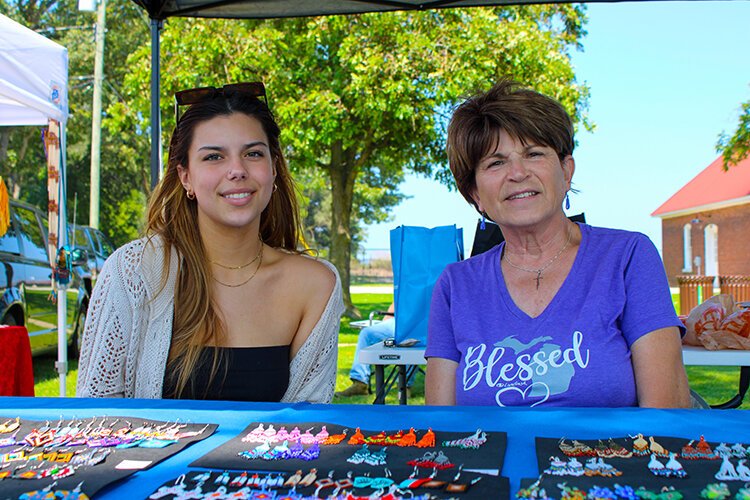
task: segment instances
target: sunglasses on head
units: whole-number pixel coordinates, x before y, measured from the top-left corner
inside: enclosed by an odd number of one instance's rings
[[[268,107],[268,102],[264,84],[261,82],[248,82],[246,83],[227,84],[222,87],[201,87],[179,91],[175,93],[175,123],[179,122],[180,115],[179,110],[180,106],[187,106],[207,101],[222,96],[226,97],[235,94],[239,94],[258,98],[262,97]]]

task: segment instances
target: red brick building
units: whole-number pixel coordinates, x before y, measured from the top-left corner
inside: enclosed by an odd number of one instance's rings
[[[662,219],[662,256],[671,287],[677,285],[676,275],[683,274],[718,276],[723,275],[750,275],[750,175],[750,157],[727,171],[723,170],[720,156],[651,214]]]

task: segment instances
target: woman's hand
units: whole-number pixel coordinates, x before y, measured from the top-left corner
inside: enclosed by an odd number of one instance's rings
[[[669,327],[650,332],[637,340],[631,347],[631,355],[635,378],[639,406],[644,407],[679,408],[691,408],[688,380],[682,360],[681,342],[678,327]]]
[[[458,363],[448,359],[431,357],[427,359],[427,364],[425,382],[425,405],[443,405],[447,406],[456,404],[456,391],[455,386]]]

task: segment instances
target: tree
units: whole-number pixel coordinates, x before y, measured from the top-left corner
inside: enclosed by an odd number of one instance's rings
[[[67,219],[83,225],[88,222],[92,91],[94,15],[78,12],[75,2],[60,2],[56,0],[0,1],[0,11],[19,22],[68,48],[69,66],[69,116],[67,126]],[[148,137],[134,128],[117,134],[102,134],[101,226],[118,245],[137,236],[149,186],[148,152],[150,147]],[[0,127],[0,173],[7,181],[13,196],[46,207],[46,164],[39,127]],[[105,108],[117,113],[119,107],[127,108],[128,104],[123,102],[119,87],[126,69],[125,61],[134,46],[149,44],[148,18],[133,2],[110,2],[107,7],[110,24],[107,34],[107,47],[105,53],[105,80],[103,96]],[[105,122],[113,118],[107,114]]]
[[[565,4],[498,8],[450,9],[422,12],[404,12],[259,21],[170,19],[162,38],[162,109],[170,109],[172,93],[177,89],[259,79],[267,84],[271,106],[281,124],[286,152],[294,171],[322,171],[330,193],[330,258],[341,274],[348,314],[357,315],[349,294],[351,248],[360,223],[372,220],[400,201],[398,186],[407,170],[447,180],[451,177],[445,166],[444,143],[448,111],[468,90],[483,88],[506,74],[560,100],[580,123],[586,124],[587,87],[576,84],[569,51],[579,47],[585,20],[584,7]],[[126,119],[144,130],[148,125],[148,46],[132,53],[123,89],[134,112]],[[164,119],[165,131],[170,131],[174,121]]]
[[[731,166],[737,165],[741,161],[750,155],[750,100],[741,105],[741,112],[736,129],[731,136],[723,132],[720,136],[717,145],[717,151],[723,155],[723,166],[726,171]]]

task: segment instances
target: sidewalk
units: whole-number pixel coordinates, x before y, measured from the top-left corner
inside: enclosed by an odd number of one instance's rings
[[[393,294],[393,286],[389,284],[385,284],[383,285],[356,285],[350,286],[350,293],[355,294],[373,293],[376,294]]]

